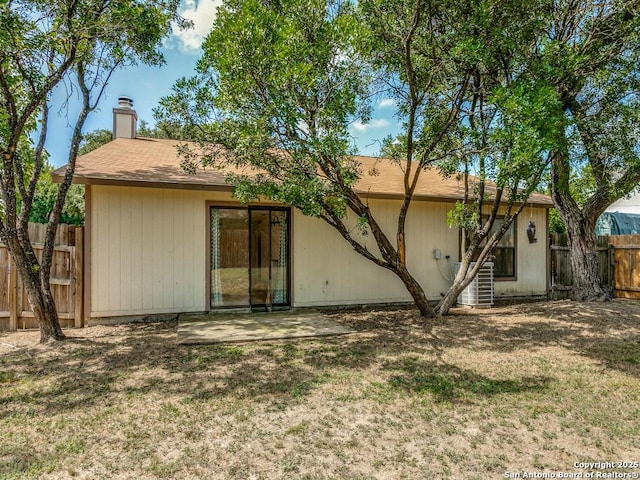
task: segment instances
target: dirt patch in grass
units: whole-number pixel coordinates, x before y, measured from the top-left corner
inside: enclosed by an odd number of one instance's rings
[[[37,331],[0,334],[0,478],[181,478],[259,478],[342,479],[452,478],[469,479],[506,478],[504,473],[614,471],[640,473],[640,469],[588,470],[574,467],[575,462],[640,461],[640,302],[618,300],[601,305],[565,302],[520,304],[479,311],[460,309],[426,333],[416,310],[394,310],[332,313],[329,317],[358,331],[345,337],[263,343],[190,346],[176,345],[176,324],[106,326],[67,331],[71,340],[39,347]]]

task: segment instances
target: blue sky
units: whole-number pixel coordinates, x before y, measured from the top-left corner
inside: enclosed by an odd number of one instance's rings
[[[200,56],[200,45],[205,35],[209,32],[215,16],[215,10],[222,0],[183,0],[181,15],[193,21],[194,28],[184,32],[176,32],[166,40],[163,48],[166,64],[162,67],[135,66],[120,70],[114,73],[97,110],[90,115],[85,124],[85,133],[91,130],[112,128],[112,110],[117,104],[118,96],[128,96],[134,100],[134,108],[138,115],[138,121],[145,120],[152,126],[154,122],[152,111],[161,97],[168,95],[174,82],[179,78],[193,75],[196,62]],[[67,94],[65,89],[61,88],[54,91],[47,144],[51,162],[55,167],[66,163],[69,143],[79,100],[74,92],[67,108],[61,108]],[[397,133],[398,125],[393,117],[394,103],[388,99],[377,100],[371,121],[366,125],[356,120],[351,126],[351,132],[361,155],[375,155],[379,147],[379,141],[389,134]]]

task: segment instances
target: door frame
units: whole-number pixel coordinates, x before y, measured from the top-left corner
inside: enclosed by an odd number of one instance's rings
[[[292,267],[292,221],[293,217],[291,208],[284,205],[264,203],[266,204],[244,206],[235,202],[213,201],[205,201],[206,231],[206,250],[205,271],[205,292],[206,300],[205,304],[207,312],[229,309],[248,308],[255,308],[259,311],[267,307],[263,304],[254,306],[251,302],[251,250],[252,246],[251,215],[251,210],[272,211],[283,211],[287,212],[287,228],[286,232],[287,240],[287,246],[286,250],[287,258],[287,265],[286,269],[287,281],[286,285],[287,291],[287,302],[280,304],[269,306],[276,309],[286,309],[291,308],[292,302],[292,281],[291,277]],[[245,305],[215,306],[211,306],[211,208],[242,210],[246,210],[248,214],[248,268],[247,272],[249,283],[249,289],[248,293],[249,303]],[[269,266],[269,277],[271,282],[271,263]]]

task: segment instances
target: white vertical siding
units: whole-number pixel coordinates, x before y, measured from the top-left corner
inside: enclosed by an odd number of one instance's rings
[[[153,310],[154,304],[153,298],[154,286],[154,270],[153,266],[155,245],[158,241],[152,234],[149,240],[149,232],[153,232],[153,227],[159,218],[154,218],[153,212],[154,208],[157,204],[157,198],[159,191],[150,189],[145,195],[140,195],[142,203],[141,213],[143,229],[139,233],[136,243],[140,244],[141,254],[141,261],[140,270],[142,278],[142,295],[140,304],[143,311],[149,311]],[[92,256],[96,254],[92,250]],[[108,190],[105,194],[109,194]]]
[[[122,245],[130,245],[129,251],[129,255],[124,254],[122,263],[131,265],[130,275],[130,289],[127,302],[122,304],[124,309],[133,309],[136,304],[137,299],[138,305],[142,305],[144,298],[144,290],[145,286],[143,274],[143,266],[145,250],[141,242],[135,240],[142,238],[145,226],[145,219],[143,205],[143,197],[134,193],[133,189],[129,189],[128,195],[130,208],[131,221],[129,229],[122,237]]]
[[[108,211],[107,223],[108,229],[108,235],[115,240],[107,244],[104,251],[108,252],[107,256],[118,260],[109,264],[109,275],[107,279],[108,285],[121,282],[121,273],[122,261],[121,256],[122,246],[120,242],[122,227],[122,207],[121,203],[122,197],[118,195],[107,197]],[[122,310],[121,305],[121,297],[120,292],[112,288],[108,288],[107,304],[110,308],[114,308],[119,311]]]
[[[150,232],[145,232],[141,240],[143,244],[151,246],[152,256],[152,264],[145,266],[152,271],[152,307],[154,310],[165,311],[165,286],[166,288],[166,293],[170,294],[170,285],[164,282],[165,261],[170,260],[169,253],[164,250],[167,242],[165,236],[171,235],[172,221],[172,212],[165,210],[163,202],[164,198],[165,190],[155,190],[152,195],[154,201],[149,212],[143,214],[150,214],[152,218],[152,228]],[[115,290],[118,287],[113,286]]]
[[[207,231],[206,201],[230,202],[232,198],[227,193],[167,189],[105,186],[92,186],[91,207],[91,316],[97,317],[195,311],[206,310]],[[402,283],[395,275],[358,255],[338,233],[319,219],[309,218],[294,209],[292,235],[292,299],[295,306],[329,305],[407,301],[411,300]],[[452,204],[445,202],[414,202],[410,208],[407,223],[407,257],[410,271],[424,287],[428,298],[435,300],[448,288],[451,273],[458,258],[459,232],[447,226],[446,219]],[[541,294],[546,292],[546,210],[527,207],[517,225],[517,281],[496,282],[496,294]],[[370,205],[390,239],[394,243],[399,201],[371,200]],[[529,244],[525,233],[530,216],[535,220],[538,231],[538,243]],[[371,236],[358,237],[371,251],[377,253],[376,243]],[[441,260],[433,259],[433,249],[441,250]]]
[[[131,286],[127,291],[122,291],[119,297],[119,310],[130,310],[133,306],[135,300],[133,295],[135,268],[129,269],[125,267],[132,264],[133,251],[135,247],[132,244],[132,231],[133,225],[132,218],[132,214],[136,206],[135,196],[131,190],[124,190],[120,196],[120,222],[115,222],[119,231],[120,245],[131,245],[131,248],[120,248],[119,253],[122,260],[114,265],[118,269],[120,284],[125,283]],[[124,206],[130,206],[130,208],[121,208]],[[115,295],[114,290],[110,294]],[[109,223],[114,224],[114,222]]]
[[[412,300],[402,283],[394,274],[374,264],[361,256],[333,229],[320,220],[306,217],[296,210],[293,215],[295,228],[293,241],[294,249],[293,296],[295,304],[300,306],[408,301]],[[407,242],[407,260],[411,272],[424,287],[429,298],[436,299],[446,290],[451,268],[458,257],[458,231],[447,227],[445,219],[451,203],[415,202],[410,208],[406,226]],[[371,200],[370,205],[380,223],[392,242],[395,242],[395,234],[399,201]],[[373,252],[378,253],[375,240],[369,235],[359,239]],[[442,250],[442,258],[438,262],[432,257],[435,248]],[[449,262],[444,258],[450,256]]]
[[[546,214],[546,209],[526,207],[516,221],[516,239],[517,243],[516,262],[516,281],[495,281],[495,289],[496,295],[511,296],[541,295],[546,293],[547,285],[547,246],[548,238]],[[530,220],[535,221],[537,242],[529,243],[526,230]]]
[[[335,230],[319,220],[306,217],[295,210],[293,293],[294,305],[303,306],[412,301],[401,281],[392,273],[363,258],[350,247]],[[436,300],[448,289],[459,255],[459,230],[447,226],[447,213],[454,204],[445,202],[414,202],[410,208],[406,225],[407,259],[409,270],[423,287],[429,299]],[[495,282],[496,295],[538,295],[546,293],[546,209],[528,207],[517,223],[517,276],[516,280]],[[370,200],[370,206],[391,241],[395,242],[397,214],[401,202],[385,200]],[[530,217],[534,219],[537,227],[538,243],[528,244],[526,230]],[[377,251],[374,238],[364,237],[360,241],[373,251]],[[437,248],[441,253],[440,261],[433,258],[433,252]]]
[[[207,200],[230,201],[229,194],[186,190],[106,186],[92,186],[91,279],[91,316],[97,317],[195,311],[203,311],[206,307],[205,277],[206,245],[206,228],[205,213]]]

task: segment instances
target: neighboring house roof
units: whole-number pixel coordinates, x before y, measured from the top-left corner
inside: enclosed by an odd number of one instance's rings
[[[638,190],[634,190],[633,192],[611,204],[605,211],[608,212],[616,212],[634,214],[640,214],[640,193]]]
[[[172,188],[216,190],[231,190],[231,186],[226,183],[224,174],[211,168],[201,169],[195,174],[185,173],[181,167],[176,148],[180,141],[139,137],[134,139],[118,138],[77,159],[74,183],[93,185],[117,185]],[[363,168],[363,176],[355,187],[358,193],[365,196],[389,198],[402,198],[404,194],[403,170],[390,160],[373,157],[358,156],[354,158],[361,163]],[[458,200],[463,198],[464,186],[463,181],[455,176],[443,178],[436,169],[428,169],[422,172],[414,196],[418,200]],[[533,205],[550,207],[554,204],[549,196],[537,193],[533,193],[528,201]],[[59,182],[64,173],[64,167],[53,172],[54,179]],[[487,185],[487,194],[495,193],[495,185]]]

